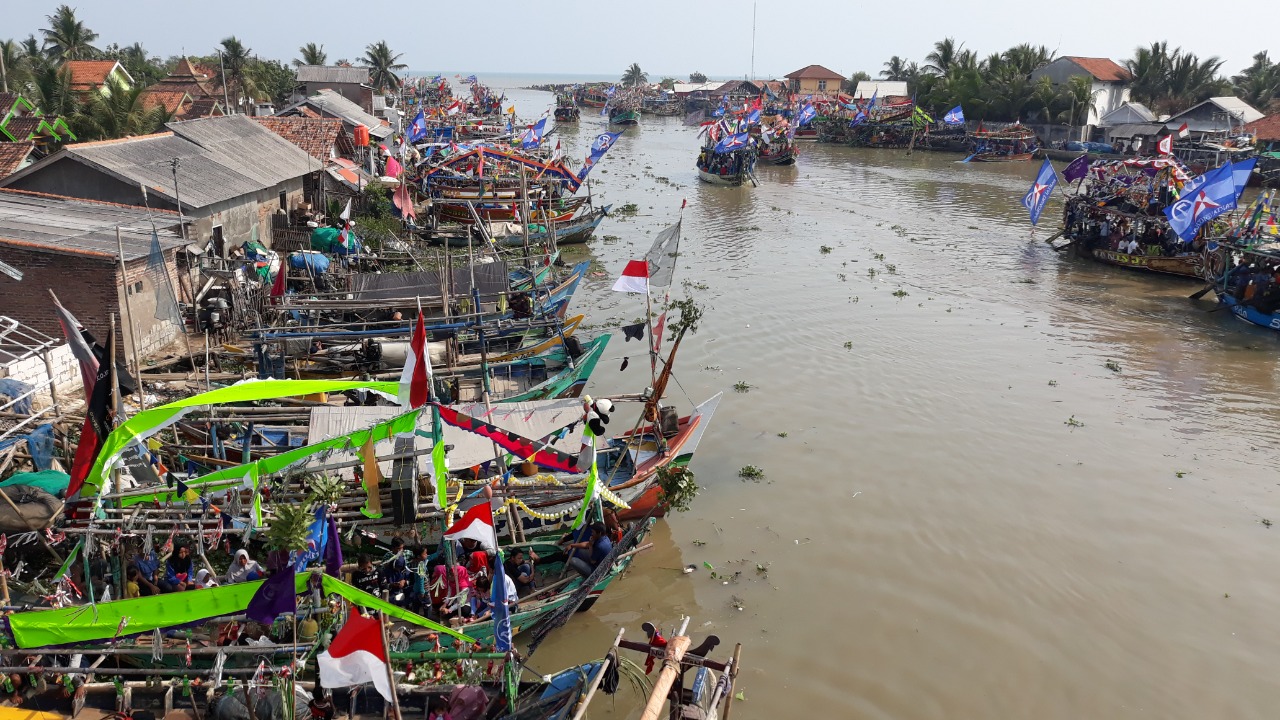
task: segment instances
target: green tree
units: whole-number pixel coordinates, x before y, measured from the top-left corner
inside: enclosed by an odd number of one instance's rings
[[[263,60],[256,57],[251,60],[246,69],[246,74],[255,90],[257,98],[265,98],[281,104],[290,96],[296,85],[296,77],[295,72],[281,62],[274,60]]]
[[[367,46],[365,56],[360,59],[360,64],[370,67],[370,76],[373,87],[380,92],[399,89],[401,82],[396,71],[404,69],[408,66],[398,61],[403,54],[393,53],[384,40]]]
[[[879,74],[882,79],[889,81],[904,81],[908,80],[907,75],[908,62],[900,56],[895,55],[883,64],[883,68]]]
[[[1068,125],[1079,126],[1087,124],[1090,113],[1097,110],[1097,98],[1093,90],[1093,84],[1091,76],[1072,76],[1065,84],[1060,87],[1061,96],[1060,105],[1065,105],[1059,117]]]
[[[11,39],[11,40],[0,41],[0,61],[3,65],[4,70],[0,78],[0,90],[16,92],[25,87],[30,77],[28,59],[19,42]]]
[[[99,51],[92,45],[98,38],[98,34],[87,27],[76,17],[74,8],[64,4],[57,7],[52,15],[46,17],[49,27],[41,30],[44,40],[44,51],[49,58],[57,61],[90,59],[96,56]]]
[[[127,86],[116,78],[108,78],[104,87],[105,92],[91,93],[81,113],[73,118],[77,137],[81,140],[115,139],[159,132],[172,116],[163,106],[147,107],[144,94],[146,89],[140,85]]]
[[[312,42],[304,45],[299,48],[300,57],[293,60],[294,66],[309,65],[325,65],[327,60],[327,55],[323,49],[323,45],[318,45]]]
[[[1171,61],[1167,42],[1156,42],[1147,47],[1137,48],[1133,57],[1124,62],[1124,66],[1131,76],[1130,87],[1131,97],[1136,101],[1144,103],[1156,110],[1167,94],[1167,77]]]
[[[1030,99],[1032,107],[1039,113],[1042,123],[1054,123],[1058,107],[1061,103],[1062,95],[1047,76],[1042,76],[1033,86]]]
[[[957,44],[953,38],[948,37],[935,43],[934,48],[925,58],[926,62],[925,69],[940,75],[947,75],[955,63],[957,56],[963,47],[963,43]]]
[[[1054,59],[1056,52],[1048,50],[1044,45],[1036,46],[1024,43],[1006,50],[1002,55],[1003,63],[1014,68],[1018,72],[1028,76],[1036,70],[1046,65]]]
[[[41,49],[40,44],[34,35],[28,35],[28,37],[21,42],[21,49],[28,59],[32,60],[45,57]]]
[[[621,79],[622,83],[629,87],[634,87],[648,83],[648,78],[646,74],[637,63],[632,63],[626,70]]]
[[[660,87],[669,90],[673,89],[676,82],[675,78],[667,77],[663,77],[659,83]]]
[[[220,47],[221,60],[219,73],[223,76],[221,79],[231,97],[234,106],[244,109],[256,93],[250,78],[246,72],[252,57],[251,51],[235,36],[230,36],[221,40]]]
[[[843,89],[847,92],[851,93],[855,91],[859,83],[863,81],[868,81],[872,79],[869,74],[863,71],[857,71],[850,76],[850,78],[843,83]]]
[[[689,83],[703,83],[707,82],[707,76],[699,71],[695,71],[689,74]]]
[[[108,54],[120,61],[125,69],[137,84],[145,86],[152,84],[166,76],[168,70],[158,57],[150,57],[142,44],[136,43],[123,48],[117,48]]]
[[[78,96],[71,90],[71,76],[70,69],[41,58],[32,58],[30,87],[32,98],[43,114],[52,117],[70,117],[79,110]]]
[[[1228,83],[1217,75],[1224,61],[1214,56],[1202,60],[1192,52],[1175,51],[1166,82],[1167,98],[1167,109],[1172,114],[1186,109],[1223,91]]]
[[[1236,95],[1254,107],[1264,111],[1274,98],[1280,95],[1280,66],[1271,61],[1267,50],[1254,54],[1251,66],[1232,77],[1233,90]]]

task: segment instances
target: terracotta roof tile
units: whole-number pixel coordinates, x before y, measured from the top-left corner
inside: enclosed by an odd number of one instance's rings
[[[71,86],[75,89],[90,89],[104,84],[107,78],[119,63],[113,60],[96,61],[92,60],[65,61],[62,67],[69,69],[71,77]]]
[[[16,141],[24,141],[38,134],[37,130],[42,118],[35,116],[14,116],[3,127],[3,132],[0,132],[0,140],[5,140],[11,138]]]
[[[15,93],[0,93],[0,120],[8,113],[18,98]]]
[[[1104,82],[1128,82],[1131,78],[1130,73],[1121,66],[1109,58],[1096,58],[1072,56],[1065,57],[1092,75],[1096,80]]]
[[[1244,130],[1249,133],[1254,134],[1259,141],[1273,141],[1280,140],[1280,115],[1271,115],[1244,125]]]
[[[157,86],[151,86],[141,94],[141,100],[143,107],[149,110],[156,107],[162,107],[172,115],[177,115],[182,108],[191,102],[191,98],[186,92],[166,89],[157,89]]]
[[[342,120],[334,118],[282,117],[255,117],[253,119],[305,151],[313,157],[322,160],[329,160],[343,130]]]
[[[844,76],[820,65],[813,64],[784,76],[788,79],[836,79],[843,80]]]
[[[35,143],[30,141],[22,142],[0,142],[0,177],[6,176],[16,171],[28,157],[35,147]]]
[[[223,116],[226,114],[222,107],[221,102],[215,98],[200,98],[195,100],[186,107],[181,114],[182,119],[195,119],[219,116]]]

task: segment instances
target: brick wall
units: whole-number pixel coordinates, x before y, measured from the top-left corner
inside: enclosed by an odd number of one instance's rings
[[[100,341],[106,337],[110,315],[114,311],[120,338],[116,351],[131,354],[129,323],[125,319],[125,299],[127,294],[134,327],[138,334],[138,351],[144,357],[162,349],[178,338],[179,326],[156,317],[156,285],[164,278],[148,271],[146,257],[128,263],[127,286],[119,283],[118,261],[114,257],[46,252],[0,242],[0,258],[24,271],[24,279],[19,282],[0,274],[0,296],[3,300],[4,314],[55,338],[62,337],[62,331],[54,312],[49,290],[54,290],[63,305]],[[170,275],[177,283],[177,273],[174,263],[175,249],[165,253]]]
[[[63,412],[83,404],[85,395],[79,366],[68,344],[64,343],[48,351],[50,364],[53,370],[54,386]],[[49,379],[48,369],[43,356],[34,356],[0,368],[0,376],[19,380],[33,386],[44,387]],[[46,407],[52,403],[51,395],[45,390],[37,393],[34,404],[38,407]]]

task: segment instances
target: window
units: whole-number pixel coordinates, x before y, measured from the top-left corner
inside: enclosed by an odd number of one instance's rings
[[[825,92],[827,88],[827,80],[819,80],[817,84],[819,92]]]
[[[220,258],[225,256],[225,244],[223,232],[223,228],[220,224],[212,228],[212,240],[215,256]]]
[[[281,191],[279,194],[279,206],[280,210],[284,211],[288,211],[287,195],[285,191]]]

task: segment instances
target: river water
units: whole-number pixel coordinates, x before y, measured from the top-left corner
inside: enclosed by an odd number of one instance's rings
[[[802,706],[811,717],[902,718],[1270,718],[1276,715],[1280,639],[1274,631],[1278,523],[1276,337],[1186,298],[1199,284],[1142,275],[1057,255],[1044,244],[1062,210],[1055,197],[1034,237],[1018,200],[1035,174],[1036,164],[961,164],[957,155],[805,145],[797,167],[759,169],[759,188],[715,188],[696,180],[696,133],[673,118],[648,118],[621,138],[592,175],[592,194],[608,203],[638,205],[638,217],[608,219],[586,250],[599,266],[573,303],[596,326],[643,317],[641,297],[609,291],[624,262],[639,257],[687,199],[677,276],[707,309],[702,327],[682,347],[668,398],[683,410],[719,391],[726,395],[692,466],[702,489],[691,510],[658,524],[649,550],[595,607],[553,635],[531,662],[542,673],[604,654],[620,626],[638,641],[646,619],[669,628],[689,614],[695,645],[709,632],[722,637],[721,658],[744,643],[736,717],[780,718]],[[636,392],[649,382],[642,349],[617,335],[588,392]],[[580,125],[560,128],[565,151],[578,158],[605,124],[587,110]],[[597,699],[592,716],[635,717],[637,707],[625,689],[616,699]],[[547,93],[510,91],[522,116],[537,116],[552,100]],[[760,480],[738,477],[748,464],[764,470]]]

